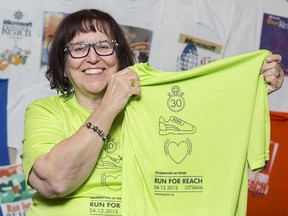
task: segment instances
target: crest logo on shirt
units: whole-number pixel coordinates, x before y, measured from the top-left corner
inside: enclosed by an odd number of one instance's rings
[[[167,105],[170,110],[174,112],[178,112],[182,110],[185,106],[185,100],[183,96],[184,94],[184,92],[181,92],[181,90],[179,86],[173,86],[171,89],[171,94],[169,91],[168,95],[169,97],[167,101]]]

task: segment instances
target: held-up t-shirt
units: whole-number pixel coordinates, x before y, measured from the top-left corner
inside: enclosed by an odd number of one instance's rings
[[[123,154],[122,209],[123,216],[131,215],[168,216],[182,215],[221,216],[246,215],[247,195],[248,165],[254,172],[265,166],[265,161],[269,159],[270,124],[267,97],[267,85],[264,80],[263,75],[259,75],[261,66],[270,52],[263,50],[253,52],[231,57],[213,62],[197,68],[181,72],[163,72],[150,67],[149,64],[137,64],[131,67],[140,77],[141,87],[141,97],[137,100],[131,100],[125,111],[120,141],[124,146]]]
[[[45,198],[36,192],[33,197],[33,204],[29,207],[28,216],[48,216],[67,215],[71,216],[112,215],[121,215],[121,191],[122,169],[122,148],[119,144],[119,133],[122,115],[119,115],[114,122],[109,132],[110,138],[104,145],[95,168],[83,185],[73,192],[63,197],[51,199]],[[75,96],[67,100],[60,96],[51,96],[31,103],[26,110],[25,125],[25,132],[22,156],[23,168],[26,179],[27,180],[30,171],[36,159],[40,156],[48,152],[58,143],[62,140],[74,134],[84,123],[92,111],[84,108],[78,104]]]

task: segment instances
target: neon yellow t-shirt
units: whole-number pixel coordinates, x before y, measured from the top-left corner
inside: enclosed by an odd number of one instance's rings
[[[256,171],[262,168],[269,156],[270,123],[267,96],[267,85],[264,81],[263,76],[259,74],[261,66],[270,52],[261,50],[216,61],[206,65],[183,72],[164,72],[153,69],[147,64],[137,64],[130,68],[139,74],[141,85],[141,99],[130,101],[125,111],[120,142],[124,142],[123,159],[122,207],[123,216],[179,216],[188,216],[192,215],[203,216],[219,216],[246,215],[247,195],[248,163],[252,170]]]
[[[111,138],[104,146],[95,169],[87,180],[82,186],[72,193],[62,198],[48,199],[37,193],[33,196],[33,204],[29,207],[28,216],[60,216],[67,215],[71,216],[112,215],[121,215],[121,189],[122,167],[122,148],[119,144],[118,135],[123,116],[120,115],[114,122],[109,134]],[[80,106],[74,96],[67,100],[59,96],[51,96],[46,98],[38,100],[30,104],[26,110],[25,125],[25,132],[24,136],[22,158],[23,168],[26,179],[36,159],[40,156],[50,151],[53,146],[59,142],[75,133],[82,125],[92,112]]]

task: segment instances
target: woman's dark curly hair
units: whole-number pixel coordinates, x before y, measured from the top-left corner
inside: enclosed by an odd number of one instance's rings
[[[118,70],[121,70],[125,68],[134,64],[134,57],[132,52],[125,37],[124,33],[121,27],[115,20],[112,16],[107,13],[100,10],[94,9],[84,9],[68,15],[61,21],[53,36],[48,52],[48,67],[46,72],[46,76],[50,83],[51,89],[55,89],[63,95],[69,96],[73,91],[73,87],[69,79],[64,76],[66,57],[65,58],[66,52],[64,52],[65,46],[80,32],[84,33],[91,32],[95,32],[99,31],[106,34],[112,39],[116,40],[119,45],[115,50],[119,62],[119,66]],[[94,25],[96,20],[96,26]]]

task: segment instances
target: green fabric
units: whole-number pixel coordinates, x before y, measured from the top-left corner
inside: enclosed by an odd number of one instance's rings
[[[263,50],[253,52],[216,61],[206,65],[183,72],[164,72],[153,69],[147,64],[136,64],[130,68],[140,75],[141,85],[141,98],[137,100],[131,100],[125,111],[120,142],[125,143],[123,155],[122,210],[124,216],[146,215],[153,216],[186,216],[190,215],[213,216],[219,216],[246,215],[248,172],[248,165],[255,171],[260,170],[269,158],[270,123],[267,96],[268,85],[264,82],[263,75],[259,75],[261,66],[270,52]]]
[[[37,193],[33,196],[33,204],[29,209],[28,216],[61,216],[65,215],[69,216],[102,215],[107,215],[107,213],[115,215],[121,215],[121,189],[122,167],[122,150],[119,144],[118,135],[120,129],[119,125],[122,121],[121,116],[115,121],[109,133],[112,137],[105,145],[101,153],[98,163],[88,180],[78,189],[72,193],[62,198],[52,199],[48,199],[43,197]],[[41,99],[34,102],[29,105],[26,112],[24,141],[22,157],[23,159],[23,168],[26,179],[36,159],[40,156],[48,152],[60,141],[74,134],[83,124],[92,112],[80,106],[74,96],[66,101],[61,96],[52,96],[47,98]]]

